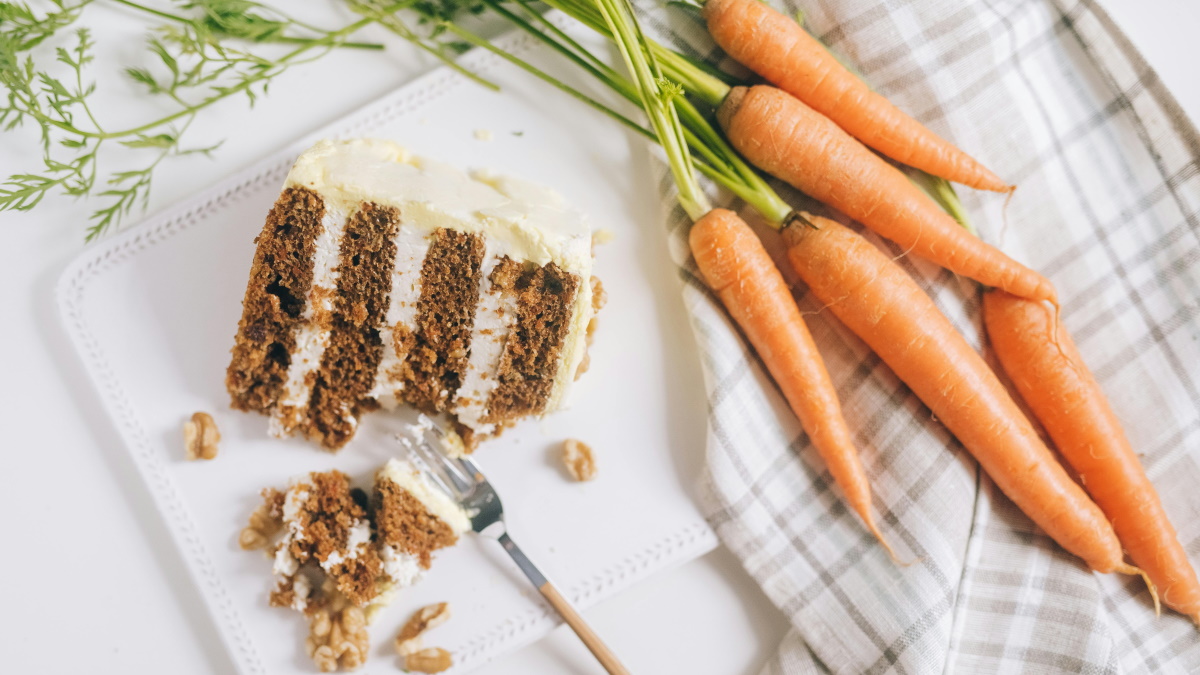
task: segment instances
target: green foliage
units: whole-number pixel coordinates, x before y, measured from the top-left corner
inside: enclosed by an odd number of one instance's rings
[[[0,2],[0,85],[5,93],[0,106],[0,127],[7,131],[28,123],[37,126],[42,150],[42,165],[38,170],[16,173],[0,183],[0,210],[30,211],[52,192],[100,199],[101,205],[92,213],[86,236],[90,240],[115,226],[136,207],[146,207],[154,171],[165,158],[212,153],[220,146],[184,147],[182,137],[200,111],[226,98],[243,96],[250,105],[267,92],[270,82],[291,67],[346,44],[346,37],[371,22],[365,19],[334,31],[305,25],[252,0],[191,0],[180,7],[190,13],[185,17],[149,8],[128,0],[111,1],[162,20],[147,37],[148,64],[125,68],[123,73],[152,96],[164,98],[173,110],[162,116],[127,129],[113,130],[102,124],[90,105],[97,86],[86,76],[96,46],[87,28],[74,29],[68,46],[55,47],[53,61],[44,59],[43,41],[60,35],[64,38],[91,0],[50,0],[48,9],[39,13],[23,2]],[[100,160],[116,148],[141,160],[141,167],[100,176]],[[240,47],[266,42],[290,43],[296,46],[279,57]],[[311,34],[301,38],[284,34],[297,29]]]

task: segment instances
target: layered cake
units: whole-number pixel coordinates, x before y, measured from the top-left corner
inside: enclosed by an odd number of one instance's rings
[[[243,542],[256,541],[272,555],[275,586],[270,595],[270,604],[303,612],[310,620],[309,653],[321,670],[355,669],[367,655],[366,622],[391,600],[397,590],[417,582],[431,566],[434,551],[456,544],[460,535],[471,527],[467,516],[461,508],[406,461],[392,459],[376,473],[370,494],[351,486],[349,478],[339,471],[315,472],[292,480],[286,490],[264,489],[264,505],[252,516],[250,525],[241,537]],[[332,624],[341,626],[331,633]]]
[[[352,439],[361,413],[403,402],[428,413],[450,413],[469,447],[522,418],[559,409],[585,355],[587,326],[593,315],[590,229],[583,218],[552,190],[519,180],[480,173],[472,174],[414,155],[388,140],[320,141],[296,161],[259,237],[226,384],[235,408],[269,415],[272,435],[301,435],[336,450]]]

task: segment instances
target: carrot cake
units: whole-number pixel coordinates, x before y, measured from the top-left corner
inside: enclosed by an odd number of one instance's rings
[[[434,551],[456,544],[460,535],[471,527],[466,512],[406,461],[392,459],[376,473],[371,495],[352,487],[349,478],[339,471],[315,472],[292,480],[286,490],[265,489],[263,506],[251,518],[250,529],[263,538],[272,557],[275,586],[268,599],[271,605],[295,609],[310,618],[309,652],[322,670],[355,669],[366,657],[367,637],[365,624],[394,597],[396,591],[417,582],[430,567]],[[352,623],[357,638],[337,644],[327,644],[329,621]]]
[[[527,416],[539,416],[560,408],[586,352],[586,329],[593,315],[590,229],[583,217],[549,189],[514,179],[481,173],[467,174],[453,167],[414,155],[391,141],[358,139],[320,142],[297,159],[259,237],[226,381],[234,408],[268,414],[273,436],[300,434],[334,451],[352,439],[361,413],[406,403],[428,413],[450,413],[469,447]]]

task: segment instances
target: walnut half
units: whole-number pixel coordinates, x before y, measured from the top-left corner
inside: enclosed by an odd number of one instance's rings
[[[335,601],[330,607],[317,610],[310,617],[310,634],[306,641],[307,652],[320,672],[334,672],[340,670],[355,670],[364,664],[368,654],[369,640],[365,617],[360,608]]]
[[[446,622],[451,616],[449,604],[444,602],[424,607],[414,613],[398,634],[395,640],[395,646],[398,654],[407,657],[421,650],[421,637],[425,632]]]
[[[595,478],[597,471],[592,451],[588,445],[576,439],[568,439],[563,443],[561,456],[566,469],[572,478],[577,481],[589,481]]]
[[[192,460],[200,459],[209,460],[214,459],[218,452],[218,444],[221,438],[219,430],[212,416],[204,412],[195,412],[188,421],[184,423],[183,432],[187,459]]]

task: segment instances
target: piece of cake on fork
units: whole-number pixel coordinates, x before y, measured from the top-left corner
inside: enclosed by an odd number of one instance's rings
[[[353,438],[361,413],[403,402],[428,413],[450,413],[468,447],[525,417],[542,415],[563,407],[565,394],[584,362],[588,326],[593,318],[591,232],[584,218],[552,190],[516,179],[463,171],[413,154],[390,141],[359,139],[320,142],[297,159],[259,237],[226,381],[234,408],[268,414],[273,436],[300,434],[334,451]]]

